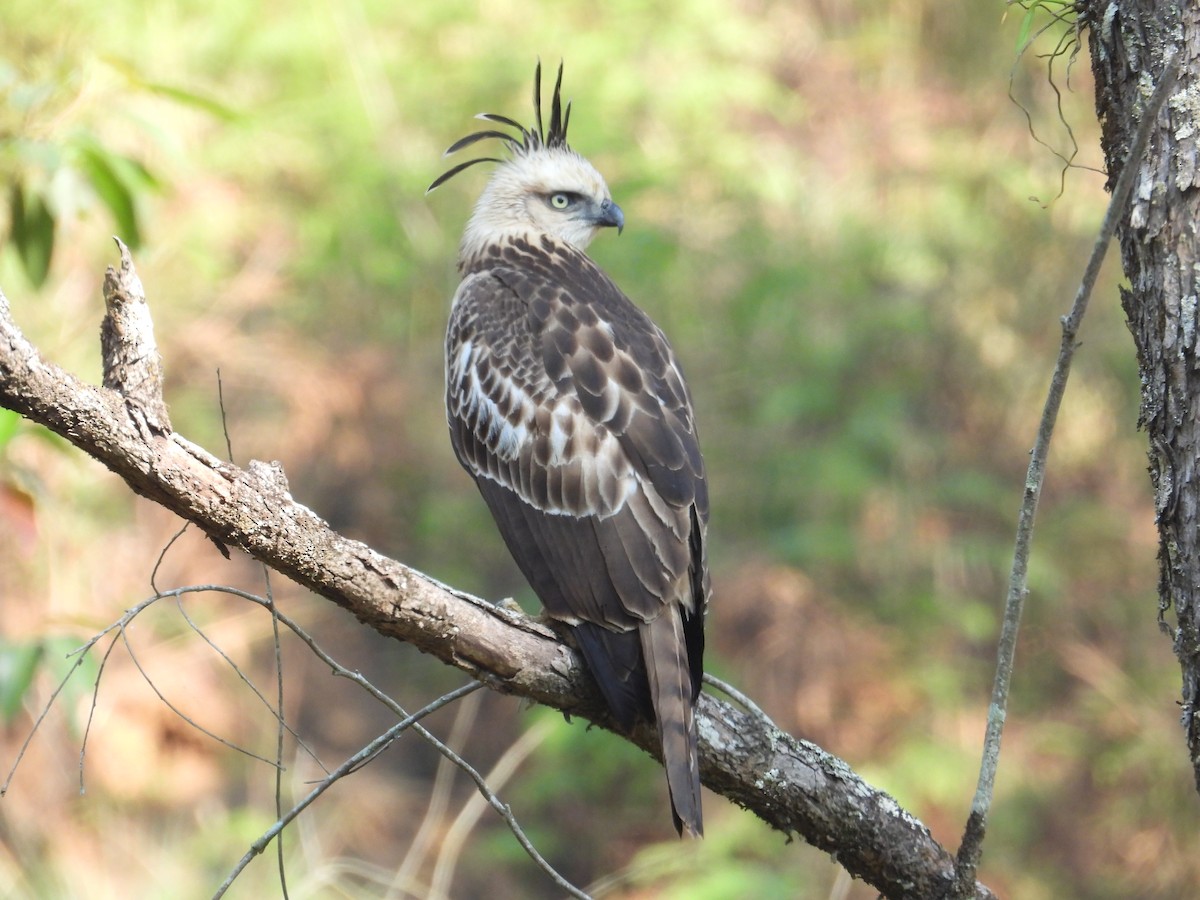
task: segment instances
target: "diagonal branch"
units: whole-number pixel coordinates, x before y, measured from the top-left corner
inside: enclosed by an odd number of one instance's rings
[[[89,385],[41,357],[13,322],[7,299],[0,292],[0,404],[56,432],[119,475],[131,489],[194,523],[219,544],[236,546],[301,585],[342,606],[379,633],[402,640],[475,677],[496,691],[518,695],[615,730],[599,694],[576,653],[545,625],[532,618],[459,592],[336,532],[309,509],[293,501],[280,465],[253,461],[244,469],[223,461],[171,431],[162,397],[148,307],[104,328],[105,388]],[[893,898],[924,898],[945,895],[954,880],[954,857],[888,795],[868,785],[841,760],[782,731],[767,721],[705,694],[699,706],[702,782],[789,836],[794,834],[833,854],[848,871]],[[145,302],[127,250],[121,245],[121,268],[108,270],[104,288],[111,316],[118,292],[134,304]],[[653,726],[642,726],[628,739],[653,754],[657,743]],[[114,361],[119,352],[139,364],[123,368]],[[977,884],[975,897],[992,898],[990,890]],[[124,380],[124,370],[134,372],[134,383]]]
[[[958,896],[969,896],[981,855],[998,766],[1019,629],[1027,590],[1029,564],[1035,519],[1043,485],[1050,444],[1076,349],[1078,333],[1109,244],[1127,207],[1152,128],[1170,91],[1174,88],[1177,76],[1173,57],[1165,61],[1163,75],[1141,114],[1141,124],[1120,174],[1070,312],[1062,320],[1062,340],[1030,459],[1018,520],[1014,556],[998,648],[998,660],[989,710],[979,780],[957,857],[959,870]]]

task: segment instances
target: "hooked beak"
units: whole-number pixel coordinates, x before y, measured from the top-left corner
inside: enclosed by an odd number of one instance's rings
[[[624,223],[624,217],[623,212],[619,206],[611,200],[605,199],[599,206],[593,221],[599,227],[616,227],[619,235],[623,231]]]

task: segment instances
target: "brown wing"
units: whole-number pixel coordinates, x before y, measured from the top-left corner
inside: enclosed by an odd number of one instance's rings
[[[708,511],[707,491],[689,394],[671,349],[662,333],[583,253],[549,244],[508,246],[493,266],[468,275],[455,298],[447,340],[447,410],[452,442],[460,461],[474,477],[511,552],[550,615],[572,625],[586,659],[617,720],[628,729],[639,715],[658,721],[676,818],[698,833],[700,820],[692,709],[700,687],[703,647],[702,617],[709,593],[704,537]]]

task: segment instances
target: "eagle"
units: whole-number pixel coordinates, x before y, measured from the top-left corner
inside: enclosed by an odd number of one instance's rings
[[[703,619],[711,593],[706,553],[709,502],[691,397],[675,354],[663,332],[584,251],[601,228],[624,228],[624,216],[597,169],[566,142],[571,106],[561,104],[562,64],[555,82],[547,128],[543,128],[540,60],[533,84],[534,128],[489,112],[476,117],[500,126],[471,133],[450,146],[444,156],[493,138],[507,147],[507,158],[479,157],[454,166],[431,183],[429,191],[481,161],[498,163],[466,226],[457,260],[461,279],[452,303],[445,344],[447,422],[454,452],[479,489],[514,560],[543,605],[546,614],[569,629],[618,726],[629,733],[639,720],[656,723],[676,831],[701,836],[702,820],[695,708],[702,681]]]

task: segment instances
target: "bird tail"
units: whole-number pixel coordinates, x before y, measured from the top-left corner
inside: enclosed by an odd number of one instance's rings
[[[685,830],[695,838],[703,835],[698,758],[698,743],[694,712],[694,694],[680,609],[672,604],[652,621],[639,627],[650,693],[659,735],[675,826],[681,837]]]

